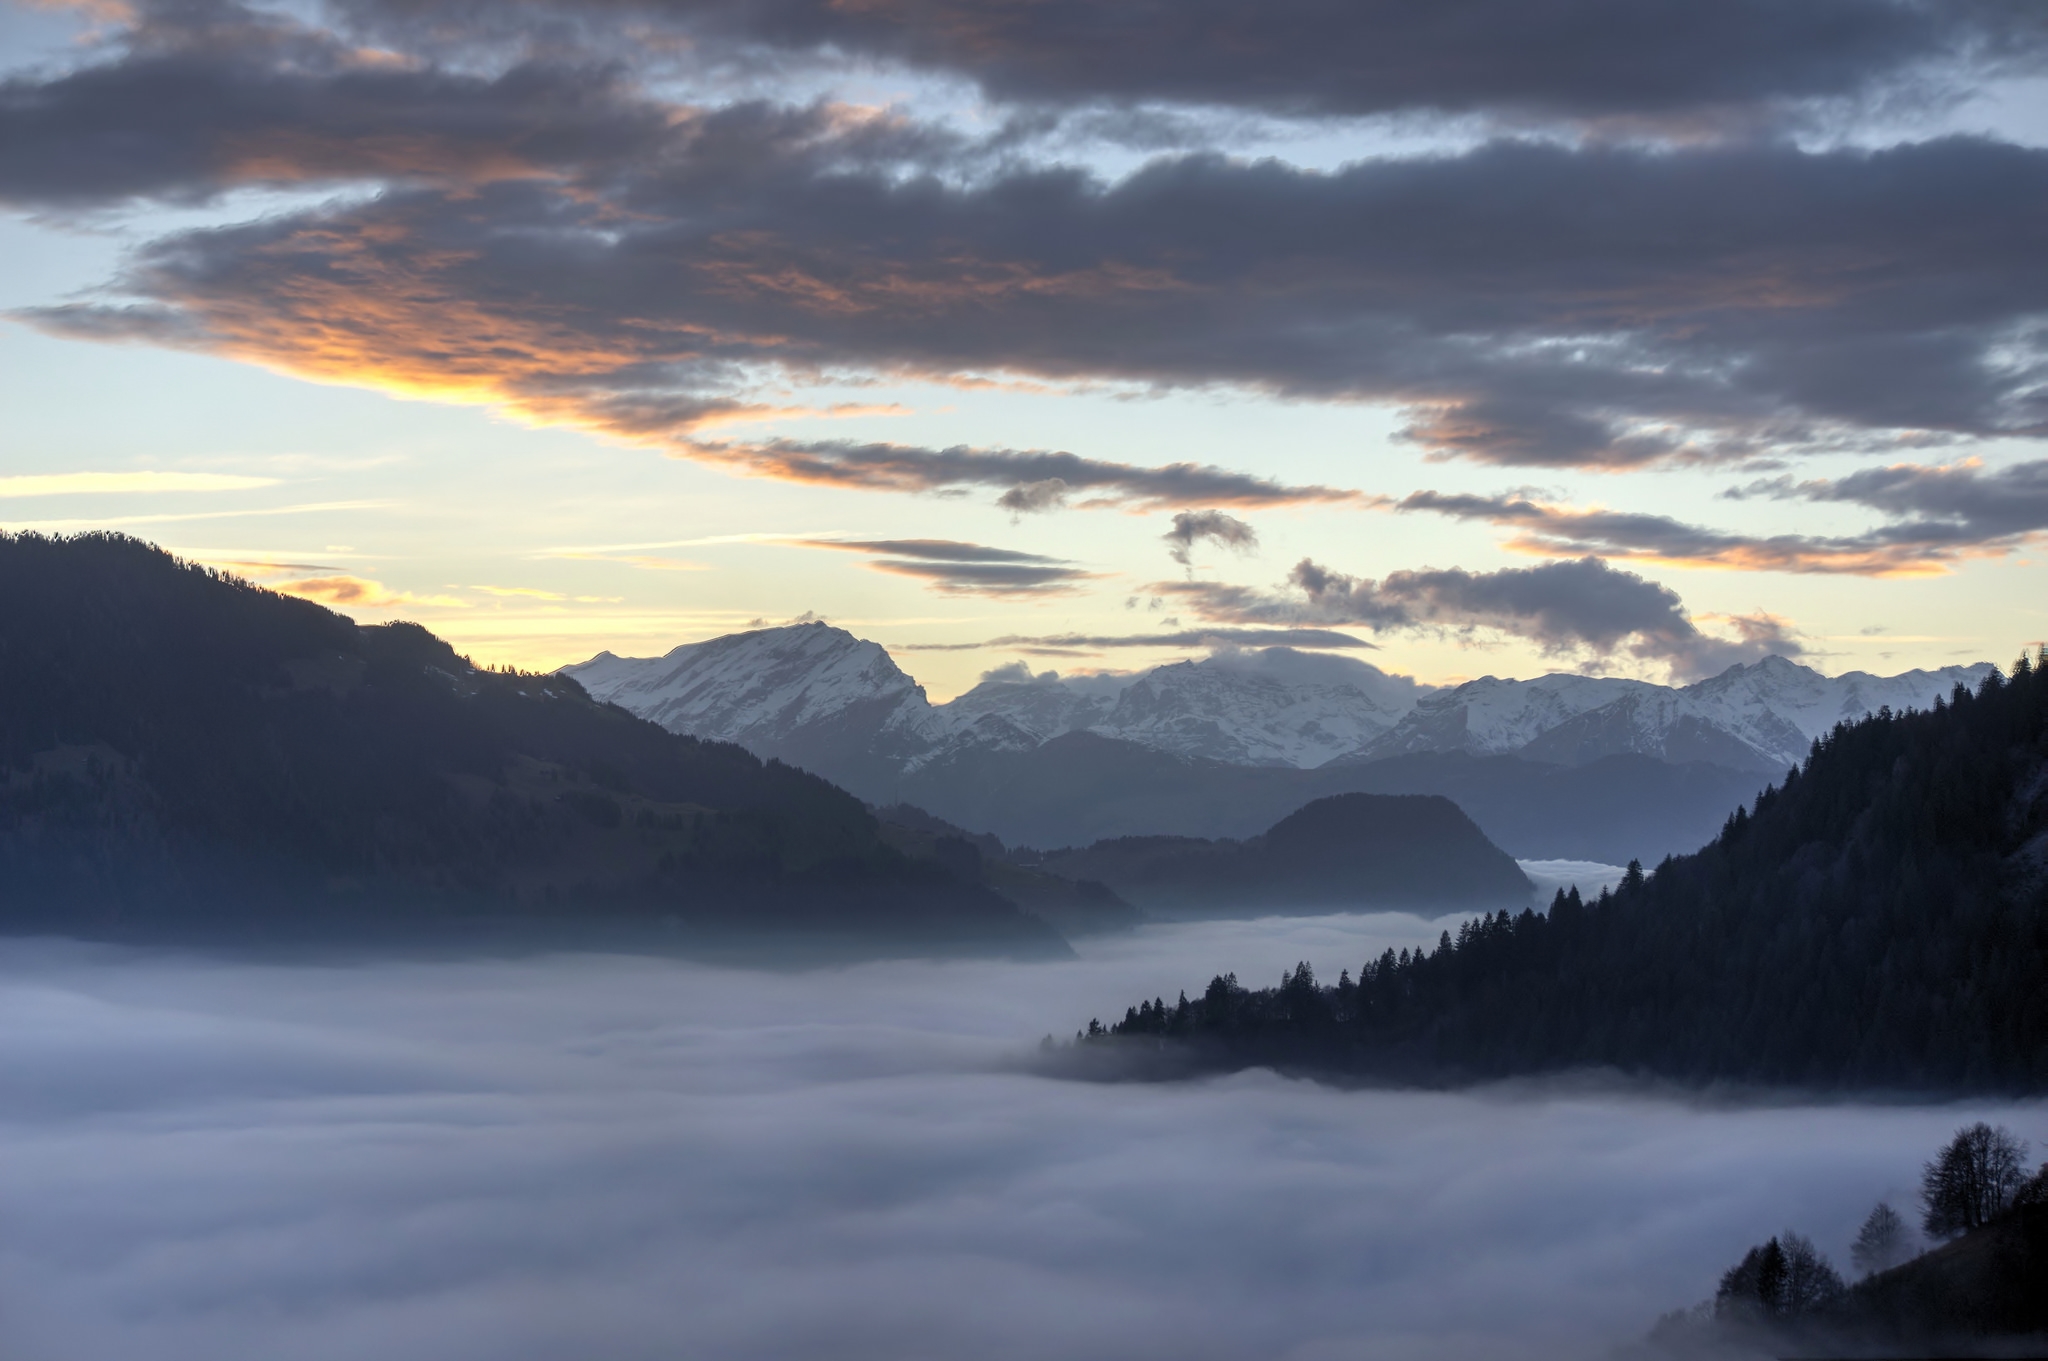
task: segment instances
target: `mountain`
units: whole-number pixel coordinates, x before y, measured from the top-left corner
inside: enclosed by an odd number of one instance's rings
[[[1474,755],[1500,755],[1518,752],[1544,733],[1572,719],[1634,694],[1662,689],[1645,682],[1613,678],[1552,674],[1525,681],[1485,677],[1422,697],[1392,730],[1346,755],[1348,760],[1365,761],[1424,751],[1458,751]]]
[[[944,950],[1061,953],[1058,935],[984,884],[891,847],[864,805],[818,777],[726,744],[680,736],[592,698],[567,677],[481,671],[416,624],[362,627],[317,605],[255,588],[123,537],[0,535],[0,909],[0,930],[198,943],[344,939],[668,942],[766,932],[863,953]]]
[[[1491,844],[1457,805],[1439,796],[1349,794],[1314,800],[1248,841],[1165,837],[1119,838],[1045,856],[1042,866],[1066,878],[1101,881],[1156,916],[1250,916],[1268,908],[1417,910],[1432,915],[1462,908],[1527,905],[1532,887],[1510,856]]]
[[[1015,854],[994,836],[970,833],[911,805],[897,805],[877,811],[883,839],[913,858],[934,860],[947,866],[961,881],[986,885],[1069,937],[1126,931],[1140,924],[1145,917],[1108,886],[1096,879],[1052,872],[1037,862],[1037,857]]]
[[[1634,864],[1618,889],[1590,903],[1560,892],[1547,912],[1482,914],[1432,951],[1383,955],[1327,987],[1305,963],[1279,988],[1250,992],[1223,975],[1196,1002],[1132,1007],[1107,1036],[1114,1062],[1146,1061],[1172,1040],[1174,1071],[1272,1065],[1315,1072],[1437,1083],[1600,1066],[1687,1082],[1766,1083],[1817,1089],[2036,1094],[2048,1090],[2048,667],[2024,657],[2009,680],[1993,670],[1975,690],[1959,685],[1925,712],[1880,712],[1832,730],[1785,779],[1730,815],[1712,844],[1644,873]],[[1118,1036],[1143,1041],[1119,1051]]]
[[[1976,685],[1988,671],[1984,664],[1878,678],[1858,671],[1832,678],[1776,656],[1679,689],[1630,679],[1553,674],[1526,680],[1487,677],[1435,691],[1356,660],[1278,648],[1220,653],[1131,675],[1062,676],[1009,664],[951,702],[935,706],[879,646],[819,623],[728,636],[641,661],[601,655],[567,670],[595,694],[682,733],[731,741],[822,774],[879,805],[904,801],[935,808],[1013,843],[1063,846],[1126,833],[1246,838],[1310,799],[1340,792],[1440,793],[1458,800],[1496,843],[1527,857],[1649,858],[1702,845],[1728,806],[1797,761],[1835,725],[1881,709],[1923,708],[1958,683]],[[1581,780],[1554,770],[1618,761]],[[1543,811],[1517,806],[1533,795],[1549,801]]]
[[[1032,674],[1021,666],[1000,667],[954,701],[936,707],[879,646],[819,622],[741,633],[675,649],[659,659],[623,659],[607,653],[562,669],[599,698],[689,735],[739,742],[760,753],[804,765],[881,800],[893,776],[970,751],[1023,751],[1070,732],[1091,731],[1157,749],[1234,764],[1312,766],[1350,751],[1391,728],[1425,688],[1356,660],[1273,648],[1163,666],[1137,676]]]
[[[1107,713],[1089,723],[1071,726],[1164,751],[1230,764],[1312,767],[1356,750],[1392,728],[1414,704],[1423,687],[1352,659],[1275,648],[1256,651],[1225,651],[1200,662],[1183,662],[1157,667],[1128,682]]]
[[[1474,757],[1461,752],[1425,752],[1364,763],[1331,763],[1315,769],[1240,765],[1197,759],[1081,730],[1020,750],[967,749],[919,766],[894,786],[894,796],[924,808],[944,808],[952,822],[995,834],[1012,845],[1063,847],[1123,836],[1166,835],[1237,839],[1250,838],[1313,799],[1344,793],[1441,795],[1456,802],[1494,844],[1520,858],[1580,858],[1615,864],[1694,849],[1713,837],[1731,807],[1752,797],[1765,781],[1756,773],[1700,763],[1673,763],[1642,756],[1613,756],[1580,767],[1542,763],[1511,756]]]
[[[1627,751],[1675,760],[1701,760],[1776,773],[1804,758],[1813,742],[1837,725],[1883,709],[1923,708],[1958,684],[1976,686],[1989,672],[1988,664],[1911,671],[1887,678],[1856,671],[1830,678],[1774,655],[1675,691],[1656,686],[1629,692],[1609,704],[1554,726],[1521,748],[1521,754],[1536,759],[1577,762]]]
[[[880,646],[823,623],[814,622],[724,636],[678,647],[658,659],[622,659],[606,651],[584,663],[562,669],[599,701],[616,704],[675,733],[741,744],[761,756],[799,766],[864,792],[890,781],[905,762],[930,749],[942,730],[923,691]]]

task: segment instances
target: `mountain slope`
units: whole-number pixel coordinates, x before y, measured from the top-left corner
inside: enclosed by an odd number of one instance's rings
[[[1241,765],[1314,766],[1357,749],[1391,728],[1411,705],[1417,688],[1350,659],[1314,657],[1287,649],[1269,649],[1262,653],[1224,653],[1201,662],[1183,662],[1157,667],[1126,684],[1110,710],[1086,727],[1100,734],[1183,755]]]
[[[1062,949],[1056,936],[990,891],[890,849],[860,802],[812,775],[761,760],[736,746],[681,737],[590,698],[570,679],[479,671],[415,624],[362,628],[324,609],[188,565],[137,541],[103,534],[64,539],[0,535],[0,909],[0,929],[177,940],[421,936],[484,920],[575,938],[578,928],[792,929],[843,936],[872,948]]]
[[[903,763],[930,748],[942,730],[924,693],[880,646],[818,621],[726,636],[677,647],[660,659],[623,659],[606,652],[582,664],[561,668],[598,700],[616,704],[675,733],[741,744],[761,756],[798,765],[863,792],[892,778]]]
[[[1043,866],[1066,878],[1100,880],[1148,911],[1170,915],[1251,915],[1274,908],[1290,911],[1377,908],[1437,913],[1481,906],[1526,905],[1532,887],[1512,858],[1491,844],[1455,804],[1441,797],[1350,794],[1317,799],[1245,842],[1165,837],[1115,839],[1046,856]]]
[[[1253,836],[1313,799],[1344,793],[1441,795],[1456,802],[1493,843],[1519,858],[1590,858],[1613,864],[1695,849],[1713,837],[1730,807],[1753,796],[1765,781],[1760,775],[1706,764],[1675,764],[1641,756],[1613,756],[1576,768],[1512,757],[1423,752],[1372,762],[1328,764],[1312,770],[1242,766],[1192,758],[1084,731],[1018,750],[972,749],[949,754],[913,769],[897,787],[899,797],[924,808],[945,808],[951,821],[1019,846],[1076,846],[1111,837],[1165,835],[1242,839]]]
[[[1478,756],[1515,753],[1545,732],[1570,719],[1631,694],[1657,689],[1649,683],[1623,679],[1552,674],[1525,681],[1488,676],[1422,697],[1392,730],[1356,751],[1346,759],[1369,760],[1422,751],[1459,751]]]
[[[1691,1081],[1730,1080],[1836,1088],[2037,1092],[2048,1089],[2048,672],[2025,660],[2008,682],[1993,672],[1975,692],[1959,686],[1930,712],[1883,713],[1831,731],[1803,768],[1730,817],[1720,837],[1697,854],[1670,860],[1589,905],[1561,894],[1548,914],[1482,916],[1432,953],[1376,959],[1329,989],[1304,967],[1281,989],[1250,993],[1219,977],[1201,1001],[1172,1009],[1132,1008],[1119,1033],[1185,1039],[1184,1059],[1206,1067],[1266,1063],[1430,1081],[1607,1065]]]

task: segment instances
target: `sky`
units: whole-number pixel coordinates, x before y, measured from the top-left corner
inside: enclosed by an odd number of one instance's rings
[[[1078,0],[505,0],[0,0],[0,528],[121,531],[369,621],[417,618],[481,662],[545,668],[817,616],[881,642],[940,700],[997,665],[1122,670],[1203,653],[1207,629],[1337,649],[1428,682],[1573,669],[1683,683],[1776,651],[1831,673],[2007,659],[2048,635],[2048,250],[2048,14],[2023,0],[1468,0],[1437,6]]]
[[[17,939],[0,944],[0,1307],[9,1361],[206,1361],[283,1355],[306,1361],[550,1361],[561,1356],[775,1358],[1215,1358],[1581,1361],[1644,1335],[1658,1315],[1702,1301],[1745,1249],[1787,1229],[1807,1236],[1845,1272],[1856,1227],[1882,1197],[1915,1222],[1920,1166],[1961,1126],[1983,1118],[2042,1148],[2048,1115],[2042,1103],[1868,1104],[1673,1093],[1588,1079],[1439,1092],[1349,1091],[1259,1072],[1200,1082],[1131,1085],[1055,1080],[1028,1067],[1040,1036],[1228,970],[1264,982],[1304,957],[1329,976],[1388,947],[1420,947],[1445,924],[1391,915],[1161,925],[1090,943],[1071,962],[909,961],[773,974],[605,956],[287,964]]]

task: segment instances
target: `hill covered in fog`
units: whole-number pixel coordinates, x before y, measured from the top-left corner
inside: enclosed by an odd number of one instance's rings
[[[1699,853],[1669,859],[1589,903],[1561,892],[1548,911],[1485,914],[1430,951],[1386,953],[1327,984],[1305,963],[1278,988],[1251,991],[1220,975],[1196,999],[1142,1001],[1085,1049],[1179,1071],[1265,1065],[1376,1078],[1436,1082],[1601,1066],[1689,1081],[1733,1080],[1844,1089],[2041,1091],[2048,1088],[2048,672],[2024,656],[2009,679],[1993,671],[1975,690],[1960,684],[1926,711],[1879,714],[1833,729],[1803,766],[1728,818],[1720,835]]]
[[[983,884],[892,846],[860,801],[818,777],[723,743],[682,736],[592,699],[568,678],[480,670],[416,624],[361,627],[329,610],[193,566],[132,538],[96,534],[67,539],[0,536],[0,931],[185,941],[473,938],[479,932],[553,941],[666,940],[696,933],[783,933],[856,950],[1064,951],[1059,935]]]

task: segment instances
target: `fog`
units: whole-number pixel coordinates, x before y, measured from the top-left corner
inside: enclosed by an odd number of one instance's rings
[[[788,974],[609,956],[289,966],[35,942],[0,943],[0,1352],[14,1361],[212,1361],[238,1356],[320,1361],[559,1361],[563,1358],[1126,1358],[1596,1356],[1699,1297],[1744,1247],[1788,1226],[1808,1233],[1844,1267],[1848,1237],[1880,1195],[1907,1209],[1920,1164],[1961,1122],[1986,1117],[2042,1143],[2048,1109],[1978,1104],[1933,1108],[1700,1101],[1591,1081],[1446,1094],[1343,1091],[1258,1073],[1183,1085],[1096,1085],[1033,1076],[1013,1062],[1040,1039],[1230,970],[1258,985],[1301,958],[1329,977],[1383,949],[1431,942],[1446,924],[1393,915],[1154,926],[1055,964],[897,962]]]

